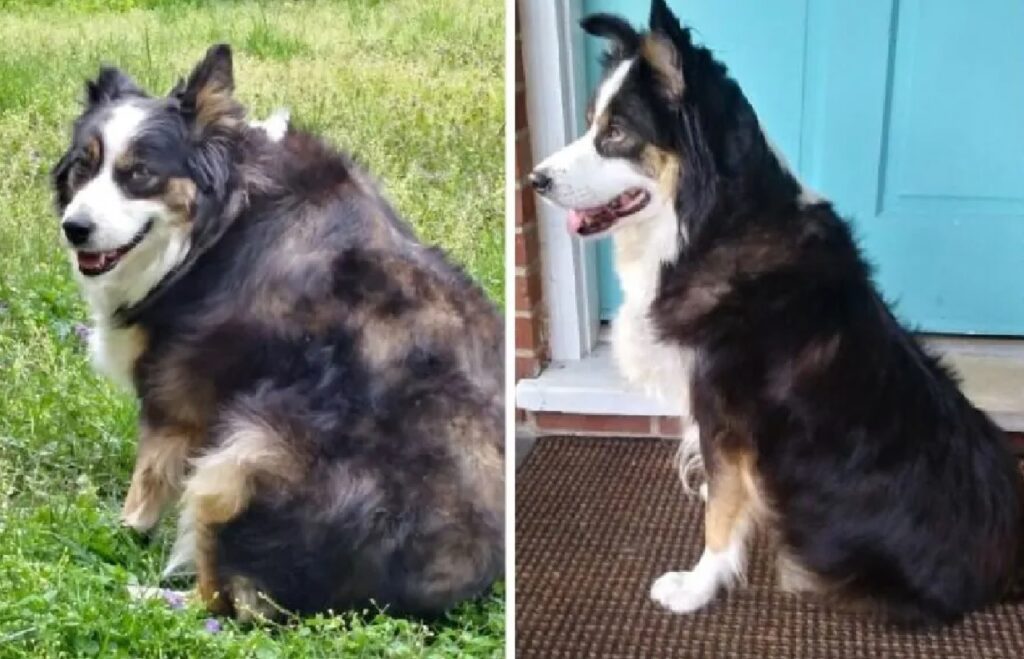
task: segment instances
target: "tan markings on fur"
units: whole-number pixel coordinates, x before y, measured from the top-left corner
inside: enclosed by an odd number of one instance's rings
[[[195,183],[190,179],[182,177],[168,179],[162,198],[163,203],[173,212],[185,219],[191,219],[193,215],[197,190]]]
[[[232,606],[227,594],[222,592],[221,586],[217,576],[216,568],[215,541],[212,529],[208,526],[197,523],[195,530],[195,561],[197,580],[197,591],[202,602],[213,614],[224,615],[231,613]]]
[[[412,311],[403,318],[388,318],[376,313],[364,315],[363,338],[360,344],[362,357],[370,368],[379,368],[404,358],[415,344],[440,346],[447,344],[451,337],[464,331],[461,316],[455,314],[447,304],[442,306],[428,306]],[[415,334],[411,333],[411,328],[415,328]]]
[[[302,478],[302,471],[298,459],[275,430],[260,420],[240,415],[226,422],[221,443],[214,449],[194,461],[194,472],[186,483],[182,499],[184,508],[182,516],[194,525],[194,557],[197,573],[199,594],[206,605],[215,612],[225,612],[232,607],[216,575],[214,526],[231,520],[248,506],[257,481],[294,484]]]
[[[734,536],[734,530],[751,515],[751,502],[743,472],[745,461],[735,456],[731,456],[720,453],[709,486],[706,516],[705,540],[707,549],[717,552],[726,550]]]
[[[236,619],[243,623],[268,621],[277,618],[282,613],[255,584],[251,579],[243,576],[234,576],[229,579],[226,590],[230,597]]]
[[[648,175],[657,181],[659,191],[666,199],[674,199],[676,195],[680,171],[680,161],[678,157],[653,145],[646,145],[641,155],[641,166]]]
[[[196,445],[196,435],[188,430],[177,428],[154,428],[144,424],[140,430],[139,446],[132,478],[121,515],[122,523],[140,532],[149,530],[158,522],[163,510],[180,492],[188,458]]]
[[[186,483],[184,500],[195,503],[196,519],[197,524],[220,524],[234,518],[247,507],[255,484],[259,479],[288,483],[298,482],[303,475],[297,458],[281,436],[267,424],[257,419],[239,416],[227,422],[225,431],[221,434],[224,438],[216,448],[193,461],[195,471]]]
[[[116,171],[125,171],[130,169],[135,164],[136,160],[135,154],[133,148],[128,148],[117,156],[114,163],[114,167]]]
[[[232,91],[216,80],[212,80],[197,92],[196,99],[196,122],[198,127],[205,128],[219,123],[226,127],[231,128],[238,124],[238,120],[235,115],[238,111],[238,105],[232,96]]]
[[[376,370],[405,356],[409,351],[413,343],[413,338],[404,324],[385,322],[372,322],[367,325],[370,331],[363,334],[360,344],[361,355],[368,367]]]
[[[776,562],[778,589],[791,593],[824,593],[829,589],[822,579],[802,566],[784,547],[779,547]],[[750,516],[770,529],[775,521],[777,514],[764,493],[764,488],[759,485],[753,454],[747,452],[740,454],[736,465],[748,500]]]
[[[198,428],[206,428],[214,411],[213,406],[215,397],[212,384],[205,379],[193,377],[190,365],[191,355],[188,347],[179,347],[170,350],[150,372],[148,400],[166,414],[180,424]]]
[[[756,469],[755,458],[752,453],[746,452],[740,454],[739,461],[739,470],[750,505],[751,512],[755,519],[769,522],[775,517],[774,509],[765,494],[765,490],[760,484]]]
[[[90,139],[86,145],[87,164],[93,169],[99,166],[102,153],[100,140],[98,136],[95,136]]]
[[[499,442],[494,439],[501,436],[502,428],[484,418],[460,414],[449,421],[449,436],[453,437],[458,443],[456,454],[459,461],[461,478],[473,492],[471,496],[485,507],[492,510],[504,510],[504,456]]]
[[[659,75],[667,98],[672,99],[681,99],[685,86],[681,63],[675,46],[665,37],[654,32],[645,36],[641,45],[641,55]]]

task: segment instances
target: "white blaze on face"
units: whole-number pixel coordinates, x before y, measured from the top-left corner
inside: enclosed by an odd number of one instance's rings
[[[590,208],[605,203],[628,188],[637,186],[642,178],[629,163],[621,159],[608,159],[599,154],[596,148],[596,139],[598,131],[598,120],[622,85],[634,62],[631,58],[622,62],[606,79],[597,92],[593,116],[594,120],[586,133],[578,139],[550,156],[537,166],[537,170],[542,170],[552,179],[552,187],[546,198],[561,206],[571,209]]]
[[[100,131],[102,146],[102,160],[97,174],[74,195],[64,212],[62,220],[80,214],[89,218],[96,226],[87,242],[77,248],[86,252],[106,252],[125,247],[135,241],[149,224],[151,228],[134,248],[122,256],[112,270],[95,276],[85,276],[78,272],[76,250],[71,250],[71,256],[81,287],[99,323],[108,318],[120,307],[138,302],[172,269],[184,258],[189,246],[190,225],[170,211],[161,199],[132,198],[125,194],[115,179],[115,162],[128,150],[139,135],[148,114],[145,108],[130,101],[114,107]]]
[[[620,63],[602,83],[595,97],[593,120],[586,133],[577,140],[551,155],[537,166],[536,171],[543,171],[551,180],[551,189],[544,194],[546,199],[564,208],[585,210],[602,206],[628,190],[637,189],[648,191],[652,199],[643,209],[623,221],[629,221],[651,217],[663,210],[665,204],[658,190],[658,182],[644,174],[635,164],[623,158],[605,157],[597,151],[597,140],[601,118],[614,98],[620,91],[636,60],[628,59]],[[577,214],[569,213],[570,230],[575,232],[579,218]]]
[[[77,192],[64,212],[63,220],[73,216],[86,215],[95,223],[95,228],[87,244],[80,246],[86,250],[94,252],[113,250],[130,243],[142,229],[151,216],[159,212],[161,205],[149,200],[134,200],[126,197],[114,178],[114,163],[128,148],[147,116],[145,110],[133,104],[125,103],[115,108],[101,130],[102,152],[102,163],[96,176]]]

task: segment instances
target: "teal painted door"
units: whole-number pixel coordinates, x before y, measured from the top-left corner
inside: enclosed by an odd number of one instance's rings
[[[833,201],[840,213],[852,220],[868,256],[877,268],[876,280],[903,320],[924,332],[1024,336],[1024,0],[863,0],[856,2],[822,0],[674,0],[672,9],[724,60],[747,93],[767,131],[808,184]],[[598,247],[602,318],[612,318],[621,298],[607,243]],[[621,12],[639,25],[646,19],[646,3],[627,0],[584,0],[584,10]],[[603,46],[599,40],[587,38],[588,82],[592,87],[600,75],[595,59]]]

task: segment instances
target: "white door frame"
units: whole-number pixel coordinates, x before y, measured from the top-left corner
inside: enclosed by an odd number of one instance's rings
[[[527,111],[533,156],[536,163],[569,143],[582,133],[582,120],[586,99],[583,36],[578,24],[581,13],[580,3],[574,0],[521,0],[519,4],[525,79],[527,90]],[[538,199],[537,208],[542,263],[543,295],[548,314],[551,356],[554,361],[577,361],[590,353],[598,339],[599,315],[596,245],[573,238],[566,229],[566,212]]]

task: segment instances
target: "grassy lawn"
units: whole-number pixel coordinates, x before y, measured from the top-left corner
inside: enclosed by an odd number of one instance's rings
[[[357,155],[383,183],[388,195],[426,241],[443,245],[500,301],[503,296],[503,3],[499,0],[415,0],[215,4],[80,0],[72,10],[0,0],[0,142],[3,146],[0,197],[0,657],[100,656],[303,657],[366,656],[502,656],[505,613],[502,588],[430,624],[364,611],[245,630],[225,620],[220,632],[208,631],[206,613],[194,605],[175,611],[161,601],[135,603],[126,594],[127,583],[154,584],[167,553],[172,524],[168,520],[148,546],[119,528],[117,516],[134,457],[136,402],[92,373],[74,329],[87,318],[58,241],[58,222],[52,211],[47,172],[65,146],[84,80],[104,61],[119,64],[149,90],[165,94],[215,40],[234,45],[237,94],[260,119],[277,106],[290,106],[295,122],[322,133]]]

